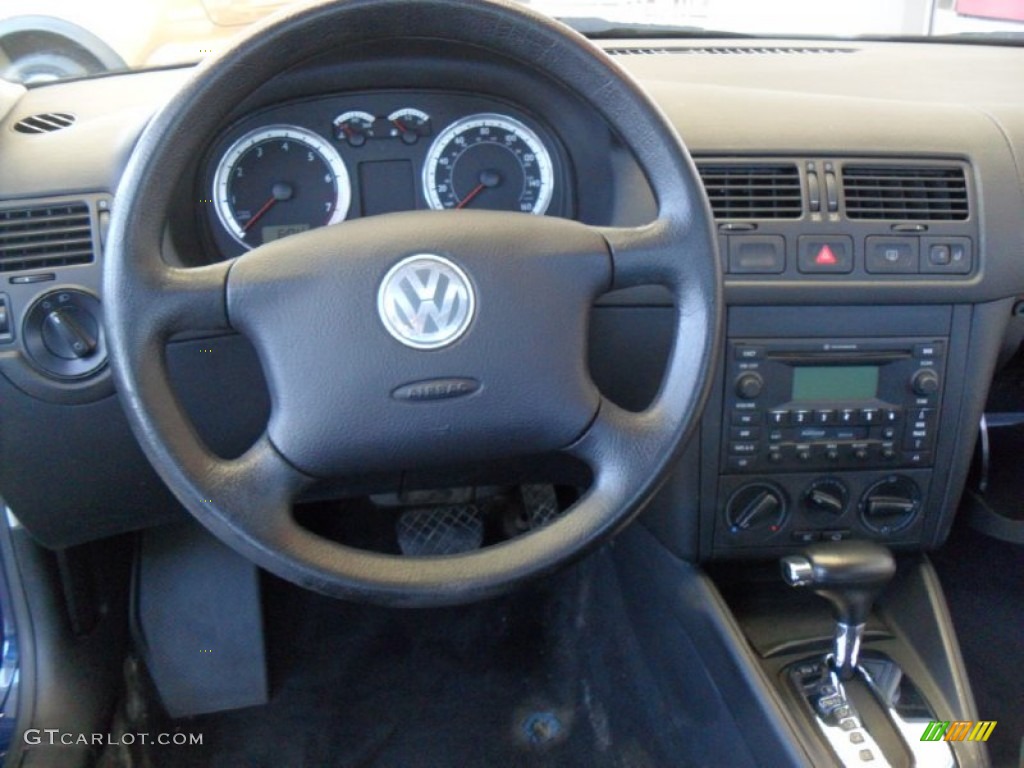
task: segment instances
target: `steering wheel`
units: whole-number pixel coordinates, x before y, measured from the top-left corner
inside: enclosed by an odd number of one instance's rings
[[[145,129],[122,178],[109,231],[104,286],[106,331],[116,384],[135,434],[155,469],[184,506],[215,535],[253,562],[294,583],[329,595],[395,605],[443,605],[490,597],[586,552],[628,522],[654,494],[693,426],[708,389],[720,330],[721,282],[712,217],[694,166],[673,127],[630,77],[591,43],[570,29],[511,2],[488,0],[354,0],[305,6],[262,25],[220,56],[206,61]],[[354,220],[276,240],[229,261],[191,269],[166,262],[161,245],[172,195],[188,164],[243,98],[279,73],[316,55],[362,43],[414,39],[457,42],[483,48],[558,82],[593,105],[631,150],[651,185],[657,204],[657,219],[642,227],[596,227],[554,217],[479,211],[414,211]],[[359,550],[320,537],[295,522],[292,503],[318,479],[491,460],[562,450],[588,464],[594,481],[572,508],[545,527],[481,550],[452,556],[406,557]],[[258,353],[270,393],[271,413],[265,433],[241,457],[226,461],[204,446],[171,389],[165,358],[167,340],[180,331],[237,330],[249,339]],[[614,288],[660,283],[673,294],[675,338],[659,393],[644,412],[628,412],[603,397],[590,378],[586,358],[589,313],[596,298]]]

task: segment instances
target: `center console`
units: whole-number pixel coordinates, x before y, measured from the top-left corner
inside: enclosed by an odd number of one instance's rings
[[[928,501],[944,492],[944,483],[935,483],[935,469],[944,425],[955,422],[957,396],[948,396],[949,382],[964,350],[959,347],[953,306],[819,307],[732,307],[728,319],[728,335],[715,393],[702,434],[704,457],[713,457],[718,471],[703,476],[702,549],[710,557],[771,556],[819,541],[870,539],[896,546],[926,544],[936,524],[937,507]]]

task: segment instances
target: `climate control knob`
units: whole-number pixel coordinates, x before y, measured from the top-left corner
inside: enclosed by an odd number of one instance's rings
[[[940,382],[939,377],[936,371],[929,368],[918,370],[911,379],[911,386],[915,394],[922,396],[928,396],[934,394],[938,391]]]
[[[753,483],[740,488],[730,497],[725,510],[726,520],[731,533],[760,530],[774,532],[781,528],[786,512],[786,503],[782,492],[773,485],[766,483]]]
[[[813,513],[821,513],[837,517],[843,516],[846,509],[849,498],[847,487],[839,480],[834,478],[822,478],[812,483],[803,494],[802,503],[806,510]]]
[[[878,481],[867,489],[861,499],[859,507],[861,520],[866,528],[877,534],[888,535],[896,533],[908,527],[917,517],[921,504],[921,492],[916,482],[907,476],[893,475]]]
[[[735,390],[738,396],[743,399],[753,399],[760,395],[762,391],[764,382],[762,378],[759,374],[750,371],[740,374],[737,378],[735,384]]]

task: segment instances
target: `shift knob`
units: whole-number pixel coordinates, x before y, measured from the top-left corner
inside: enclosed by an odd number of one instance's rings
[[[895,563],[890,550],[878,544],[865,541],[843,541],[809,545],[800,554],[783,557],[781,561],[783,579],[791,586],[809,588],[829,602],[837,623],[834,662],[843,679],[848,679],[856,665],[863,628],[875,599],[895,573]]]

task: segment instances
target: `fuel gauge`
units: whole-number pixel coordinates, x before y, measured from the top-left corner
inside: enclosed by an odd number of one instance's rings
[[[336,139],[346,141],[350,146],[357,147],[363,146],[367,139],[374,136],[374,124],[376,120],[375,116],[365,111],[348,111],[337,116],[333,122],[334,131]]]
[[[413,108],[404,108],[396,111],[387,116],[389,127],[389,136],[394,137],[399,137],[407,144],[413,144],[422,136],[429,136],[431,132],[430,116],[423,111]]]

